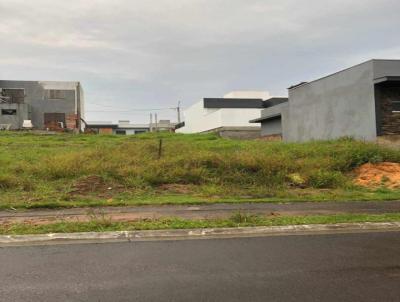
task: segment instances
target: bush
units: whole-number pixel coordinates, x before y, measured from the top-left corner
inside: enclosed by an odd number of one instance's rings
[[[335,171],[322,171],[320,170],[310,175],[308,181],[309,185],[315,188],[336,188],[342,186],[346,181],[346,180],[342,173]]]
[[[18,178],[12,175],[4,174],[0,174],[0,190],[3,190],[14,189],[19,187],[19,183]]]

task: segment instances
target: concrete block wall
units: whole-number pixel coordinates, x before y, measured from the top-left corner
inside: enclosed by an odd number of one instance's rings
[[[19,104],[13,103],[11,104],[3,103],[1,104],[0,105],[0,124],[9,125],[10,125],[10,130],[16,130],[21,128],[23,124],[23,121],[26,120],[30,119],[30,109],[28,104]],[[11,115],[3,114],[3,109],[6,110],[16,110],[17,114],[13,115]]]
[[[333,139],[345,136],[351,136],[359,139],[368,140],[372,140],[376,139],[377,133],[375,107],[375,94],[373,82],[374,76],[373,60],[329,76],[289,90],[289,106],[288,117],[283,120],[284,135],[284,139],[290,141],[302,141],[324,139]]]

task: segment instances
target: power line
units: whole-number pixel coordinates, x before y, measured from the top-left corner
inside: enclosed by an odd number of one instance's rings
[[[121,113],[128,112],[126,113],[133,112],[139,112],[137,111],[144,112],[156,111],[171,110],[176,108],[153,108],[151,109],[140,109],[122,110],[84,110],[87,112],[117,112]]]
[[[142,111],[146,112],[147,111],[153,111],[172,110],[176,110],[176,108],[174,106],[173,108],[169,107],[167,108],[140,108],[130,109],[112,110],[86,110],[86,112],[127,112]],[[114,108],[114,106],[105,105],[88,102],[87,103],[89,104],[106,107],[109,108]]]

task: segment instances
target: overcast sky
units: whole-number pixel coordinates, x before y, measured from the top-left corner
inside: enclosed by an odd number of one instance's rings
[[[175,107],[179,99],[185,108],[203,97],[218,97],[232,90],[266,90],[275,95],[287,95],[286,88],[299,82],[313,79],[372,58],[400,58],[400,0],[219,0],[151,0],[0,0],[0,79],[25,80],[80,80],[84,88],[87,120],[108,120],[129,119],[133,122],[147,122],[149,112],[131,110]],[[174,112],[168,109],[158,111],[159,118],[175,118]]]

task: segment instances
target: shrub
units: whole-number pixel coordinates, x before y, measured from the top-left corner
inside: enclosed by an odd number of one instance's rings
[[[12,175],[4,174],[0,174],[0,190],[3,190],[14,189],[19,187],[19,183],[18,178]]]
[[[346,180],[342,173],[335,171],[322,171],[320,170],[315,173],[311,174],[309,177],[308,182],[312,187],[317,188],[336,188],[342,186],[346,181]]]

